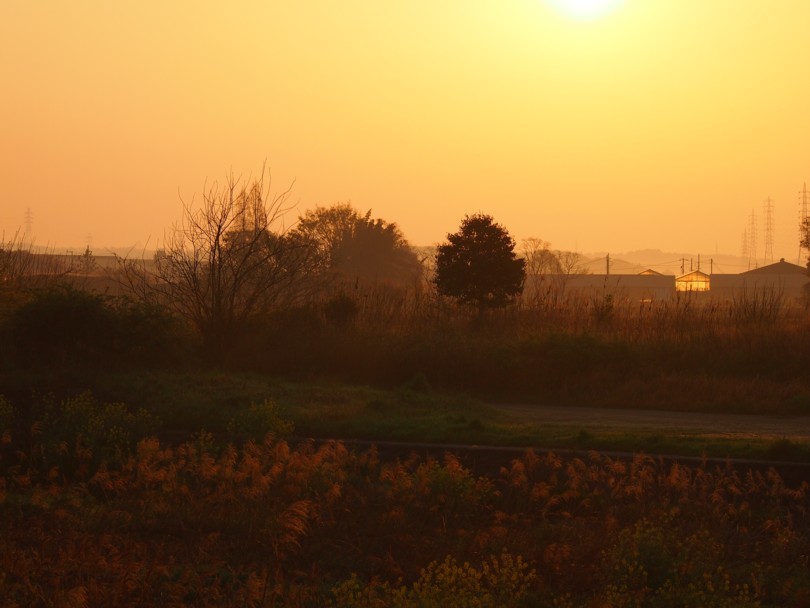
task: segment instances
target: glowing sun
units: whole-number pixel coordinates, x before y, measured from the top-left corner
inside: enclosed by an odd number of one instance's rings
[[[547,0],[554,8],[568,16],[576,19],[585,20],[592,20],[607,14],[619,7],[623,0]]]

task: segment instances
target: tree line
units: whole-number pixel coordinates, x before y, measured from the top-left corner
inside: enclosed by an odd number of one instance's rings
[[[480,310],[508,305],[523,289],[526,261],[516,255],[514,238],[489,215],[479,214],[465,216],[457,233],[448,234],[432,260],[420,259],[397,225],[358,211],[346,202],[306,211],[290,229],[284,225],[290,209],[290,190],[271,195],[269,175],[247,183],[231,174],[222,184],[213,184],[204,192],[200,206],[184,204],[182,217],[150,264],[143,260],[120,258],[121,279],[136,301],[168,310],[190,324],[201,339],[203,352],[214,358],[226,353],[269,314],[329,296],[331,309],[336,316],[352,314],[352,301],[346,295],[370,284],[418,290],[432,284],[439,294]],[[426,277],[425,262],[433,262],[433,277]]]
[[[467,215],[437,248],[412,248],[397,225],[358,211],[346,203],[306,211],[291,224],[290,191],[272,196],[267,176],[256,181],[231,178],[208,187],[197,205],[188,204],[154,259],[120,258],[116,284],[99,269],[85,286],[84,277],[35,267],[48,258],[5,243],[0,252],[0,380],[16,381],[21,367],[77,375],[76,386],[93,389],[90,373],[100,370],[218,368],[265,373],[304,380],[330,379],[389,387],[418,383],[500,399],[652,405],[673,409],[805,411],[810,405],[810,346],[803,338],[809,320],[801,307],[778,309],[759,299],[700,307],[692,297],[624,304],[602,293],[582,295],[566,292],[565,275],[581,272],[576,255],[559,254],[538,238],[525,240],[518,255],[513,237],[488,214]],[[125,298],[104,295],[102,282],[127,291]],[[72,280],[79,290],[54,286]]]

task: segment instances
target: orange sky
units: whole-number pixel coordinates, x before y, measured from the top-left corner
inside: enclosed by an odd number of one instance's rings
[[[798,190],[810,179],[810,2],[795,0],[627,0],[606,17],[579,21],[540,0],[346,0],[124,1],[94,0],[56,1],[4,0],[0,5],[0,58],[3,80],[0,129],[0,227],[7,235],[23,225],[26,208],[32,209],[36,244],[83,247],[89,234],[97,253],[110,246],[155,244],[180,215],[179,193],[187,200],[228,171],[256,173],[266,158],[279,189],[296,179],[294,194],[300,209],[343,201],[400,225],[413,244],[433,244],[456,229],[463,214],[481,211],[493,214],[516,238],[541,237],[559,248],[615,252],[646,248],[695,253],[740,253],[742,232],[753,207],[760,217],[759,248],[764,246],[762,206],[768,195],[775,200],[775,256],[797,257]]]

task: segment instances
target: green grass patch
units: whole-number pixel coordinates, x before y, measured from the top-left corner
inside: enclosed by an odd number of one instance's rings
[[[801,438],[748,435],[742,438],[701,431],[672,428],[635,428],[594,424],[528,421],[517,414],[505,412],[469,396],[434,390],[420,377],[394,390],[322,381],[300,382],[281,380],[257,374],[194,371],[181,373],[147,371],[53,378],[42,375],[0,377],[0,392],[17,405],[19,395],[50,394],[62,399],[89,390],[100,402],[125,404],[133,411],[144,410],[161,422],[158,432],[193,434],[202,429],[231,438],[250,430],[255,420],[276,416],[293,424],[276,427],[300,437],[407,441],[414,442],[632,452],[726,458],[742,458],[810,462],[810,444]]]

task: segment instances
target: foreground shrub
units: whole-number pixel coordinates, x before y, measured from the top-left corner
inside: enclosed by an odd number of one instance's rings
[[[0,395],[0,433],[10,432],[11,430],[14,419],[14,409],[11,403],[2,395]]]
[[[616,608],[635,607],[666,608],[678,606],[692,606],[720,608],[758,608],[761,604],[754,590],[756,580],[747,569],[739,568],[737,573],[729,572],[723,565],[723,547],[703,531],[686,538],[678,538],[678,526],[666,522],[656,523],[643,519],[620,533],[614,545],[602,554],[606,577],[609,581],[605,594],[610,606]]]
[[[29,300],[14,311],[9,317],[5,329],[10,338],[12,353],[17,365],[29,368],[49,369],[147,367],[161,367],[178,365],[185,359],[190,351],[188,337],[184,335],[176,321],[166,310],[159,307],[122,299],[115,299],[65,286],[60,286],[34,292]]]
[[[10,318],[11,335],[18,361],[25,366],[63,366],[81,364],[103,365],[109,357],[115,342],[115,319],[103,296],[65,287],[59,287],[36,292],[30,301],[19,307]]]
[[[235,438],[248,439],[259,442],[268,434],[278,437],[284,437],[292,433],[294,428],[294,423],[282,417],[278,405],[270,397],[260,404],[251,404],[247,410],[241,412],[228,423],[228,431]]]
[[[478,478],[449,454],[443,462],[415,457],[392,463],[381,462],[375,450],[357,454],[339,443],[289,445],[270,436],[260,443],[248,442],[241,447],[217,445],[208,434],[171,448],[153,438],[140,441],[135,451],[116,468],[101,463],[90,478],[58,469],[38,477],[11,466],[0,477],[0,597],[10,606],[65,605],[78,600],[93,606],[327,606],[461,606],[465,605],[579,607],[585,606],[704,607],[804,606],[810,596],[810,500],[807,483],[789,488],[776,472],[739,471],[726,467],[668,465],[642,455],[625,462],[594,453],[583,459],[528,452],[491,478]]]
[[[133,455],[138,442],[154,432],[158,426],[158,421],[144,410],[132,411],[123,403],[107,403],[97,400],[89,391],[58,401],[50,396],[43,399],[39,411],[40,420],[34,423],[34,435],[32,439],[37,448],[32,458],[40,459],[43,470],[57,467],[67,474],[71,474],[82,464],[95,467],[103,462],[110,466],[119,466]]]
[[[410,586],[392,586],[387,583],[362,584],[356,575],[333,589],[334,599],[331,605],[337,608],[411,608],[452,606],[456,608],[509,608],[522,606],[537,578],[536,572],[519,556],[515,557],[505,552],[498,556],[492,556],[477,569],[466,562],[460,565],[454,557],[448,556],[441,562],[431,562],[420,574],[419,578]]]

